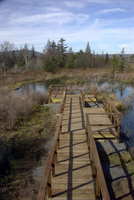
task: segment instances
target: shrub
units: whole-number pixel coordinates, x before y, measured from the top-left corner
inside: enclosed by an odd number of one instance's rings
[[[22,121],[26,119],[34,112],[37,105],[41,105],[42,104],[47,103],[48,99],[49,98],[45,95],[39,93],[27,94],[22,95],[18,95],[14,92],[11,92],[7,89],[5,88],[0,90],[0,129],[5,130],[10,130],[14,128]]]

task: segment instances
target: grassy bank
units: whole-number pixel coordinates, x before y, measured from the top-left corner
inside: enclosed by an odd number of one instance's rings
[[[103,79],[112,80],[113,78],[112,69],[109,67],[105,68],[100,68],[80,69],[61,69],[61,70],[54,73],[46,72],[43,70],[24,71],[19,73],[18,72],[14,73],[8,73],[4,76],[3,77],[0,73],[0,87],[4,86],[8,86],[11,89],[15,89],[22,86],[23,85],[29,83],[38,82],[42,82],[46,81],[50,84],[60,83],[75,84],[82,84],[92,79],[96,79],[98,80]],[[115,75],[114,80],[118,80],[123,82],[126,83],[134,83],[134,70],[130,70],[132,71],[129,71],[122,73],[117,72]]]
[[[19,72],[13,73],[7,73],[4,77],[1,73],[0,76],[0,86],[7,86],[10,88],[17,88],[27,83],[44,81],[48,80],[57,79],[62,79],[62,77],[66,77],[69,79],[77,79],[78,81],[86,79],[93,77],[100,76],[106,76],[109,74],[109,70],[107,69],[72,69],[74,70],[64,69],[65,70],[60,69],[62,70],[55,72],[57,73],[50,73],[43,71],[45,70],[40,70],[26,71],[18,73]]]

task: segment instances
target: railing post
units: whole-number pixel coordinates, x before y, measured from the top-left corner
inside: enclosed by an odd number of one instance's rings
[[[48,177],[47,190],[47,195],[48,197],[52,197],[52,170],[50,170],[49,177]]]
[[[55,176],[55,165],[57,161],[57,148],[55,151],[53,160],[52,165],[52,176]]]
[[[97,199],[99,199],[101,194],[101,188],[99,186],[98,177],[96,177],[95,184],[95,194]]]

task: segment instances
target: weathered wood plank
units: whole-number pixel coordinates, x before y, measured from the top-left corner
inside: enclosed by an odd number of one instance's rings
[[[59,143],[58,156],[57,154],[58,161],[55,169],[56,175],[53,179],[53,195],[54,195],[52,199],[57,200],[91,200],[95,200],[94,185],[92,174],[91,164],[89,158],[89,153],[87,143],[87,139],[86,132],[82,125],[82,118],[80,102],[79,95],[67,95],[66,100],[62,121],[62,132],[59,138],[60,142]]]

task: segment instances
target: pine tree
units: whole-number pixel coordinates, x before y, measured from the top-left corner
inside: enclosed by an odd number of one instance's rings
[[[119,69],[120,72],[124,72],[124,71],[126,67],[125,58],[124,53],[125,55],[125,49],[123,48],[121,52],[120,58]]]
[[[75,56],[73,51],[72,48],[69,48],[66,59],[66,64],[64,65],[68,68],[74,68],[75,66]]]
[[[85,51],[85,57],[86,63],[87,61],[86,67],[91,67],[92,65],[92,58],[91,49],[88,41]]]
[[[91,49],[88,41],[85,51],[85,53],[90,54],[91,54]]]
[[[119,66],[119,58],[118,57],[114,55],[112,58],[112,75],[114,79],[115,77],[115,75],[117,70]]]
[[[62,37],[58,42],[57,47],[59,54],[64,55],[66,52],[68,47],[67,46],[65,43],[65,41]]]
[[[105,64],[108,64],[110,59],[109,60],[109,55],[110,54],[106,53],[105,58]]]
[[[34,46],[32,46],[31,53],[31,57],[34,58],[36,57]]]
[[[58,63],[59,67],[64,67],[65,65],[66,60],[66,56],[67,48],[68,48],[66,44],[65,45],[65,41],[62,37],[58,42],[57,46],[58,56]]]
[[[59,59],[58,52],[57,43],[56,45],[55,41],[52,41],[48,40],[47,44],[44,50],[43,62],[44,68],[45,70],[51,72],[55,72],[59,65]]]

